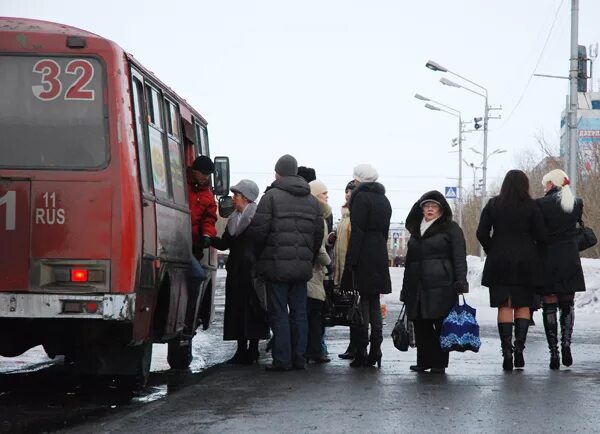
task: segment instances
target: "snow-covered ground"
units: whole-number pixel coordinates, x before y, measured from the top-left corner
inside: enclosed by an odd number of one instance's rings
[[[468,273],[467,278],[469,282],[469,293],[465,295],[466,302],[477,309],[478,318],[486,320],[493,320],[496,316],[496,308],[489,308],[489,296],[488,287],[481,287],[481,278],[484,262],[481,261],[479,257],[472,256],[468,256],[467,260],[468,264]],[[575,300],[577,309],[577,313],[586,316],[600,312],[600,259],[591,259],[583,258],[582,263],[586,284],[587,291],[583,293],[577,293]],[[401,267],[397,268],[390,268],[393,292],[384,297],[384,301],[388,304],[400,304],[399,296],[402,285],[402,281],[404,272],[404,268]]]

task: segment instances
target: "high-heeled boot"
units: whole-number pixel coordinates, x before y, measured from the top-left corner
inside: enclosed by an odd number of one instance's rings
[[[528,330],[530,323],[530,319],[526,319],[517,318],[515,321],[515,328],[514,333],[515,337],[514,342],[514,368],[523,368],[525,364],[523,353],[525,346],[526,339]]]
[[[351,367],[356,368],[364,366],[366,366],[367,358],[368,358],[367,351],[365,347],[364,347],[357,349],[354,359],[350,364]]]
[[[350,326],[350,341],[348,347],[344,353],[338,355],[338,357],[342,359],[349,360],[354,359],[356,352],[356,342],[358,335],[356,326]]]
[[[247,342],[244,338],[243,340],[237,340],[237,348],[235,353],[233,357],[229,359],[226,363],[229,364],[247,364],[248,354]]]
[[[249,339],[249,344],[247,354],[247,360],[248,364],[252,364],[255,362],[259,363],[258,362],[258,358],[260,354],[259,352],[258,345],[258,339],[251,339],[250,341]]]
[[[501,342],[501,346],[503,358],[503,370],[508,371],[513,371],[513,348],[512,344],[513,330],[513,323],[498,323],[498,329]]]
[[[550,351],[550,362],[549,367],[554,370],[559,369],[560,364],[558,348],[558,341],[557,330],[558,326],[557,321],[557,304],[555,303],[543,304],[543,322],[549,349]]]
[[[572,365],[573,361],[570,347],[574,324],[574,305],[573,301],[559,302],[560,315],[561,337],[561,344],[562,364],[567,367]]]
[[[378,368],[382,367],[381,366],[382,353],[381,348],[381,340],[377,340],[375,341],[371,341],[369,351],[365,365],[366,366],[374,366],[376,363]]]

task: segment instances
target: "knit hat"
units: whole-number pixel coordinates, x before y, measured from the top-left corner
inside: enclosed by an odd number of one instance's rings
[[[318,179],[311,181],[309,184],[312,196],[316,196],[320,194],[328,192],[328,189],[324,182]]]
[[[309,167],[301,166],[300,165],[297,172],[298,176],[299,176],[303,178],[309,183],[315,180],[316,178],[316,174],[315,169]]]
[[[362,183],[373,182],[377,181],[378,177],[378,172],[374,167],[369,164],[360,164],[354,168],[353,175],[354,179]]]
[[[552,182],[554,185],[560,189],[564,186],[569,185],[570,181],[566,173],[560,169],[554,169],[545,175],[542,180],[542,185],[545,186],[548,182]]]
[[[248,201],[253,202],[256,200],[259,194],[259,188],[257,184],[253,181],[248,179],[243,179],[229,189],[234,193],[238,193],[244,196]]]
[[[442,208],[442,207],[441,203],[433,199],[426,199],[421,202],[420,202],[419,206],[422,207],[423,207],[424,204],[431,202],[436,204]]]
[[[297,161],[292,155],[286,154],[279,158],[275,166],[275,172],[281,176],[292,176],[297,175],[298,169]]]
[[[345,188],[345,192],[354,190],[356,186],[356,184],[354,180],[353,180],[349,182],[348,183]]]
[[[214,172],[214,164],[212,160],[207,156],[201,155],[196,158],[192,164],[191,169],[201,172],[205,174],[209,174]]]

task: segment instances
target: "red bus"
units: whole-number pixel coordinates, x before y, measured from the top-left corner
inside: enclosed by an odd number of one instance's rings
[[[70,366],[85,374],[116,375],[142,382],[148,377],[153,342],[169,342],[169,362],[172,368],[185,368],[191,363],[191,336],[200,323],[206,330],[212,314],[217,258],[214,249],[207,250],[202,261],[208,275],[197,300],[188,301],[186,279],[191,257],[191,227],[187,192],[186,169],[197,155],[210,155],[206,120],[184,100],[115,43],[87,31],[60,24],[28,19],[0,17],[0,330],[0,356],[13,357],[41,344],[49,356],[64,355]],[[229,163],[227,157],[215,157],[214,195],[227,196],[229,186]]]

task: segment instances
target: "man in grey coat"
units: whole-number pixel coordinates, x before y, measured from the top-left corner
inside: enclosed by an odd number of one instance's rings
[[[310,188],[307,182],[297,175],[298,168],[296,159],[290,155],[283,155],[275,165],[276,179],[261,198],[254,218],[247,231],[256,247],[258,261],[256,267],[257,273],[267,282],[268,310],[270,326],[273,332],[272,349],[273,363],[265,368],[270,371],[280,371],[305,368],[305,355],[307,343],[307,283],[312,277],[314,261],[318,254],[324,234],[322,213],[316,198],[310,194]]]

